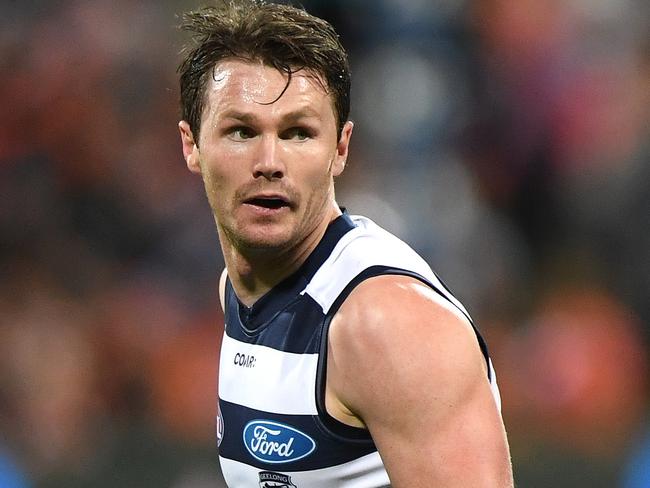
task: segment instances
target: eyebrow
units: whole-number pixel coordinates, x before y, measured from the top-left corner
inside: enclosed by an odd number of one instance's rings
[[[305,106],[282,115],[281,120],[285,122],[295,122],[301,119],[310,118],[314,118],[320,120],[322,118],[319,112],[309,107]],[[254,114],[247,112],[243,112],[233,109],[229,109],[221,114],[221,118],[226,118],[238,120],[245,123],[250,124],[254,123],[258,119]]]

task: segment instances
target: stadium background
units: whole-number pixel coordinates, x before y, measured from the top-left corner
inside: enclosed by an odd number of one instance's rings
[[[354,213],[366,213],[413,244],[466,304],[489,341],[501,387],[517,482],[520,487],[650,487],[650,435],[648,389],[648,343],[650,327],[650,55],[648,3],[641,0],[313,0],[303,5],[334,23],[351,53],[355,134],[348,170],[338,181],[338,199]],[[4,1],[0,3],[0,481],[2,488],[148,487],[197,488],[221,486],[214,448],[216,324],[222,320],[216,298],[216,277],[223,264],[200,181],[185,170],[176,125],[178,118],[176,67],[182,42],[175,15],[200,3],[168,0]]]

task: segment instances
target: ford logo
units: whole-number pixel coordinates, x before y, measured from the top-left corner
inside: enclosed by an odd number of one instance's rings
[[[255,420],[248,423],[243,430],[243,440],[247,450],[254,458],[262,462],[275,464],[291,462],[304,458],[313,452],[316,446],[315,442],[311,437],[288,425],[265,420]]]

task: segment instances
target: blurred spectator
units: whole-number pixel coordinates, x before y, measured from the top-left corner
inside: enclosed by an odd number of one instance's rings
[[[502,393],[511,400],[505,407],[513,444],[513,456],[519,467],[519,482],[526,486],[577,486],[614,486],[619,475],[619,468],[636,430],[644,419],[647,397],[647,355],[639,322],[623,304],[602,290],[588,286],[565,285],[548,291],[540,300],[536,312],[525,327],[506,337],[504,343],[494,342],[496,356],[517,365],[517,369],[505,369],[499,376]],[[567,466],[561,470],[547,469],[557,461]]]

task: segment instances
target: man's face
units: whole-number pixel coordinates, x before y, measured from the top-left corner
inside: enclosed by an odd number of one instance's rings
[[[195,141],[187,123],[179,123],[185,158],[191,171],[201,174],[220,234],[225,237],[238,249],[284,249],[299,244],[325,220],[330,218],[334,203],[333,178],[343,171],[353,124],[347,123],[338,140],[336,121],[331,98],[317,80],[307,72],[295,72],[286,91],[278,98],[286,86],[287,76],[272,67],[238,60],[225,60],[217,65],[206,89],[206,106],[202,117],[199,141]]]

